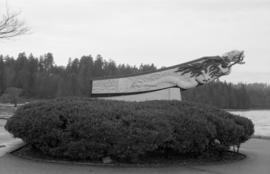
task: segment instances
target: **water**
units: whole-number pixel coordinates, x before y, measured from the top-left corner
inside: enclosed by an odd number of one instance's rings
[[[255,131],[254,135],[263,136],[270,136],[270,110],[237,110],[233,111],[228,111],[234,114],[249,118],[250,119],[251,119],[255,126]]]

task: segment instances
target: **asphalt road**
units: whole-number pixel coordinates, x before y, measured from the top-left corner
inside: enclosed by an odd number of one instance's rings
[[[177,174],[181,173],[188,174],[251,174],[270,174],[270,140],[252,139],[242,146],[241,152],[246,154],[248,157],[244,160],[232,163],[222,164],[197,165],[187,166],[181,166],[159,167],[154,168],[152,167],[147,168],[127,167],[104,167],[92,166],[72,165],[56,164],[26,160],[17,157],[10,154],[7,154],[1,157],[0,158],[0,174],[78,174],[76,173],[83,174],[126,174],[140,174],[144,173],[153,174],[159,174],[163,173],[170,174]]]

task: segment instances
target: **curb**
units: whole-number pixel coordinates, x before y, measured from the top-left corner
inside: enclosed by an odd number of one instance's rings
[[[4,154],[10,153],[17,150],[18,149],[23,148],[21,147],[25,146],[25,143],[20,139],[13,139],[15,140],[8,141],[4,143],[1,143],[0,146],[1,147],[0,150],[0,157],[6,155]]]
[[[96,162],[81,162],[62,160],[54,160],[37,158],[23,155],[15,154],[14,153],[24,147],[24,146],[9,153],[15,156],[23,159],[32,161],[37,162],[49,163],[53,164],[70,165],[88,166],[97,167],[117,167],[126,168],[130,167],[135,168],[162,168],[174,166],[181,167],[185,166],[202,165],[213,165],[213,164],[217,165],[228,164],[241,161],[247,158],[246,154],[238,153],[242,158],[243,159],[233,160],[222,161],[200,162],[188,162],[182,161],[184,162],[166,163],[152,163],[145,164],[135,163],[131,164],[125,163],[110,163],[106,164],[101,162],[100,163]],[[232,151],[231,151],[233,153],[237,153]]]

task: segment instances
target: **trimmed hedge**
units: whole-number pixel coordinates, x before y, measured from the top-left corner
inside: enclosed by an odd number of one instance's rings
[[[85,98],[62,98],[51,100],[27,104],[21,107],[16,111],[15,115],[8,120],[5,128],[16,137],[22,138],[26,142],[43,153],[58,158],[62,158],[74,160],[100,160],[101,158],[109,156],[115,160],[128,160],[133,161],[148,154],[163,154],[174,153],[172,154],[198,155],[214,151],[220,149],[227,149],[231,146],[237,146],[249,139],[255,130],[253,124],[249,119],[233,115],[227,112],[213,108],[176,101],[157,101],[135,102],[128,102],[104,100],[96,100]]]

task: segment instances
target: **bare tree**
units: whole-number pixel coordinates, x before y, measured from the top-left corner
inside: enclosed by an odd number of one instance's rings
[[[19,13],[9,13],[8,11],[4,14],[3,14],[0,20],[0,39],[6,39],[20,35],[26,34],[29,30],[29,29],[25,24],[24,22],[19,20],[18,17]]]

